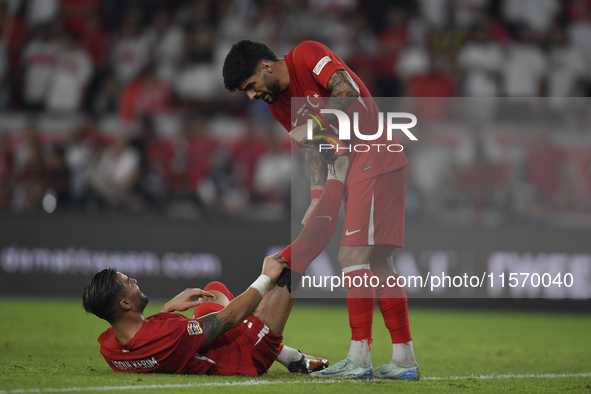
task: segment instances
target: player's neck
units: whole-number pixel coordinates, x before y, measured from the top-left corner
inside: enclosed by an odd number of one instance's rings
[[[128,343],[135,335],[140,329],[144,321],[144,316],[140,313],[133,313],[135,314],[126,315],[120,318],[119,320],[112,324],[115,336],[118,342],[124,345]]]
[[[274,64],[275,76],[279,82],[280,93],[284,93],[288,90],[290,86],[290,82],[289,71],[287,67],[286,63],[284,59],[278,59]]]

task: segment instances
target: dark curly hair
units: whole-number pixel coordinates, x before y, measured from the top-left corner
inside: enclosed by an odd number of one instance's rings
[[[234,44],[225,59],[223,67],[223,76],[225,88],[233,93],[238,90],[241,83],[253,75],[257,66],[264,60],[276,62],[277,58],[273,52],[265,45],[255,41],[247,40],[243,40]]]
[[[119,300],[125,295],[125,289],[123,285],[119,280],[117,276],[117,271],[113,268],[105,268],[94,275],[90,282],[85,287],[82,294],[83,306],[86,312],[91,313],[111,323],[115,321],[118,304]]]

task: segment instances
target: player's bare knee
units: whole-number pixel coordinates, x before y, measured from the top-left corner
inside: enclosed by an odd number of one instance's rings
[[[382,281],[386,280],[390,276],[396,275],[396,270],[394,269],[392,255],[385,255],[375,256],[370,259],[370,268],[375,276],[376,276]]]
[[[356,256],[350,250],[341,248],[340,252],[339,253],[338,260],[341,267],[342,268],[346,268],[351,266],[360,264],[356,258]]]
[[[201,303],[215,303],[224,306],[224,307],[228,305],[230,301],[229,300],[224,293],[218,290],[214,290],[210,289],[211,290],[206,290],[214,295],[214,297],[202,297],[201,299]]]
[[[368,264],[369,260],[372,250],[372,246],[341,246],[339,253],[339,263],[343,269],[352,266]]]

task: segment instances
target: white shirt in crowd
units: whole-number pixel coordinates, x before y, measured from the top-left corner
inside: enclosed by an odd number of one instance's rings
[[[25,47],[22,54],[22,63],[25,69],[24,82],[24,98],[26,103],[41,103],[45,101],[46,94],[53,77],[59,55],[60,47],[58,43],[54,41],[47,41],[36,39],[29,42]]]
[[[548,31],[560,9],[560,3],[556,0],[504,0],[502,10],[505,19],[513,23],[523,23],[539,33],[544,33]]]
[[[177,69],[183,53],[183,44],[184,34],[179,25],[172,25],[164,32],[162,36],[159,36],[154,28],[149,29],[144,35],[143,38],[148,47],[152,49],[152,53],[157,65],[157,72],[160,77],[172,82],[176,75]]]
[[[28,0],[26,15],[27,25],[30,27],[51,23],[57,17],[60,10],[60,0]]]
[[[50,84],[47,99],[47,109],[51,111],[70,111],[78,109],[84,94],[86,86],[93,72],[93,67],[91,59],[84,50],[79,48],[62,52],[59,57],[54,75]]]
[[[109,148],[104,153],[98,165],[97,171],[97,175],[102,182],[102,186],[107,188],[106,192],[111,192],[114,194],[123,193],[130,185],[130,181],[139,168],[139,156],[136,150],[132,148],[128,148],[118,154],[115,148]]]
[[[584,69],[585,73],[584,77],[588,80],[591,80],[591,21],[587,20],[576,22],[571,25],[568,30],[568,35],[572,43],[581,53],[582,59],[584,63]]]
[[[445,26],[449,23],[449,14],[448,9],[451,4],[454,8],[454,13],[455,19],[459,26],[468,28],[475,20],[474,8],[484,9],[488,6],[489,0],[455,0],[451,3],[450,0],[419,0],[421,12],[421,14],[430,26],[437,28],[441,28]]]
[[[507,49],[507,53],[503,68],[504,92],[507,96],[516,97],[534,97],[539,95],[540,91],[540,82],[546,72],[546,60],[540,47],[532,44],[522,43],[513,43]]]
[[[130,82],[142,69],[147,64],[149,57],[149,47],[147,41],[141,36],[131,38],[121,38],[115,42],[112,51],[112,64],[113,64],[116,76],[119,82],[124,83]]]
[[[551,46],[548,53],[547,82],[548,95],[550,103],[556,108],[560,109],[564,108],[568,102],[565,97],[578,97],[582,94],[576,91],[577,81],[584,77],[585,69],[582,54],[574,45],[566,45],[564,46]]]
[[[501,70],[503,60],[503,53],[499,45],[494,42],[488,42],[486,43],[469,43],[462,48],[458,56],[458,61],[460,65],[465,71],[464,88],[466,96],[477,97],[495,97],[499,95],[498,82],[498,75]]]
[[[254,190],[263,194],[273,192],[285,191],[289,186],[291,175],[291,163],[290,154],[283,152],[267,152],[261,156],[255,168],[254,181]]]
[[[413,76],[426,73],[429,71],[429,55],[424,46],[416,45],[405,47],[400,53],[398,59],[395,72],[403,79],[407,79]]]

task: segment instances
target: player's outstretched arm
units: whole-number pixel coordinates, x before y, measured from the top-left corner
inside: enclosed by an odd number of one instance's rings
[[[203,327],[204,343],[206,345],[210,343],[220,335],[239,325],[243,321],[254,312],[268,287],[277,280],[284,268],[288,266],[287,261],[279,254],[264,258],[262,275],[243,293],[230,302],[222,311],[207,315],[199,319]]]
[[[318,196],[324,188],[327,176],[327,165],[326,160],[314,144],[310,147],[305,148],[305,158],[310,177],[312,194],[314,197],[314,190],[318,190]],[[301,223],[301,224],[305,225],[313,211],[318,201],[319,196],[311,198],[311,203]]]

